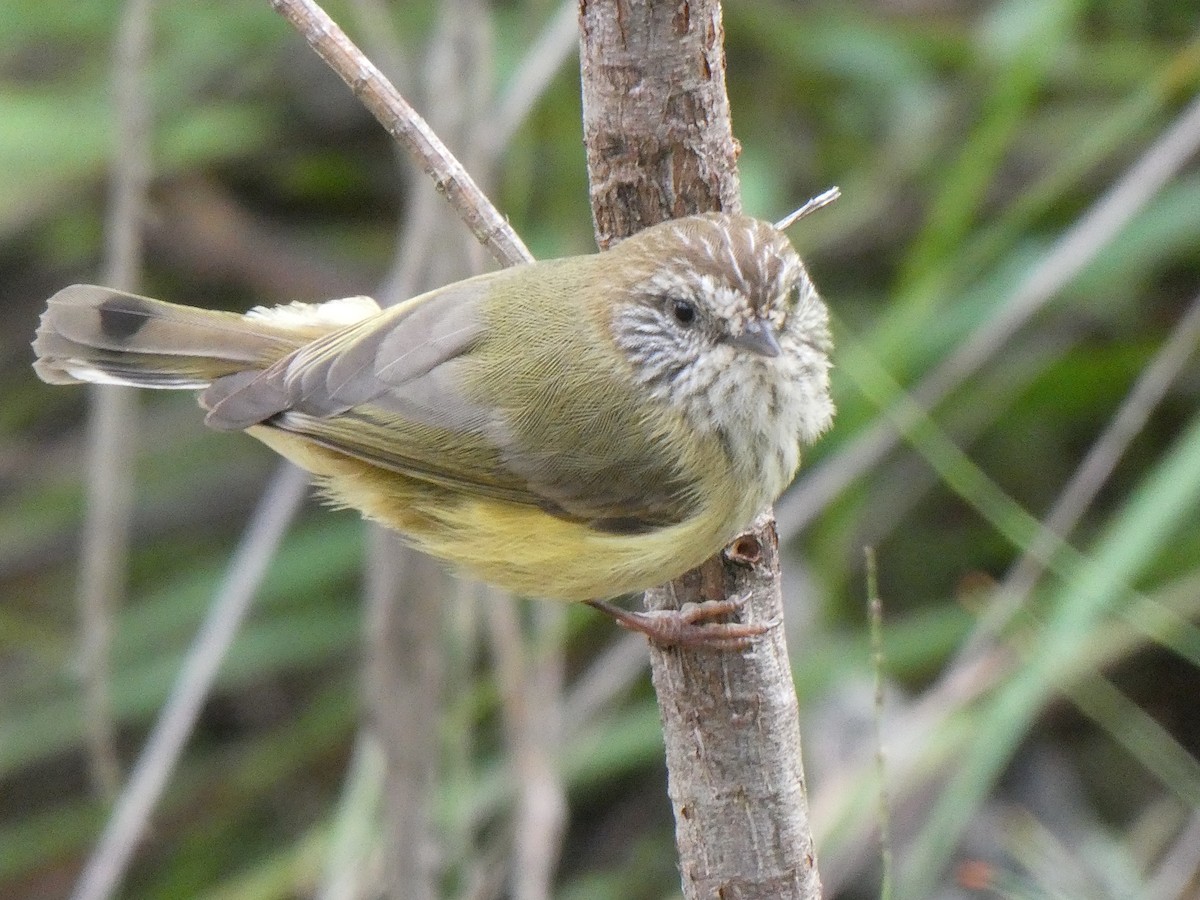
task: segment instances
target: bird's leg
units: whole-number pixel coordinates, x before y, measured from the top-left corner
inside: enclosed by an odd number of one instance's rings
[[[736,613],[747,603],[749,594],[737,598],[684,604],[681,608],[643,611],[630,611],[603,600],[590,600],[585,603],[613,618],[621,626],[644,634],[653,642],[661,646],[708,647],[716,649],[743,649],[750,644],[750,639],[766,632],[776,623],[756,624],[712,621],[718,618]]]

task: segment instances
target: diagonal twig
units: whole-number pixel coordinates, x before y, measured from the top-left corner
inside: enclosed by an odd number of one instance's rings
[[[77,883],[71,900],[106,900],[114,895],[180,754],[214,682],[220,666],[247,613],[269,565],[307,491],[308,474],[287,463],[278,469],[236,550],[216,598],[194,640],[175,683],[97,845]]]
[[[476,237],[502,264],[511,265],[532,261],[533,256],[464,168],[422,118],[379,70],[316,3],[309,0],[271,0],[272,6],[296,28],[314,50],[345,82],[394,139],[413,155]]]

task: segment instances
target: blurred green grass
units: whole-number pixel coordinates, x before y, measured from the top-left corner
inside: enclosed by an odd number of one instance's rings
[[[747,210],[774,219],[834,182],[843,188],[840,203],[796,227],[793,237],[839,320],[836,428],[810,453],[809,469],[835,462],[910,387],[987,321],[1054,242],[1118,179],[1200,88],[1200,51],[1192,4],[1182,0],[900,5],[767,0],[726,7],[729,82]],[[999,670],[896,757],[898,897],[953,890],[954,863],[984,858],[998,881],[1030,896],[1124,896],[1149,884],[1169,839],[1145,840],[1146,816],[1187,818],[1200,798],[1194,699],[1200,691],[1196,590],[1200,537],[1196,367],[1194,359],[1137,439],[1047,577],[1003,633]],[[797,629],[791,634],[821,853],[835,897],[874,896],[875,773],[853,686],[870,677],[860,548],[876,545],[886,620],[884,634],[897,723],[938,696],[939,677],[1069,476],[1200,288],[1200,187],[1194,161],[1073,281],[909,434],[903,446],[853,484],[794,542]],[[66,283],[98,277],[107,161],[114,151],[109,76],[118,3],[98,0],[55,16],[31,0],[8,0],[0,43],[0,268],[4,317],[0,427],[0,896],[60,894],[95,839],[105,812],[87,786],[73,610],[73,576],[82,503],[82,396],[34,380],[27,346],[42,299]],[[201,181],[253,222],[261,253],[287,246],[348,293],[371,289],[389,270],[397,214],[411,199],[397,183],[388,140],[264,3],[175,3],[155,7],[152,82],[155,168],[146,291],[234,308],[260,303],[261,274],[196,260],[187,222],[170,201]],[[312,890],[359,721],[361,527],[353,516],[312,509],[293,531],[229,660],[130,882],[128,897],[286,897]],[[144,401],[130,598],[116,620],[113,692],[123,762],[132,761],[212,595],[270,462],[248,439],[205,432],[185,399]],[[645,679],[622,702],[572,736],[561,751],[571,801],[589,812],[570,826],[561,897],[662,897],[677,891],[656,710]],[[559,73],[502,160],[495,199],[539,257],[591,248],[574,64]],[[469,685],[449,702],[442,733],[450,763],[439,787],[438,825],[447,845],[469,855],[502,821],[512,795],[497,733],[497,689],[485,660],[468,650]],[[532,1],[497,5],[494,22],[498,78],[509,75],[552,7]],[[613,630],[583,613],[571,617],[570,669],[583,671]],[[431,8],[408,4],[390,11],[411,57],[419,60],[431,27]],[[1066,772],[1055,807],[1032,799],[1046,753]],[[1065,888],[1043,854],[1052,838],[1082,875]],[[447,896],[461,887],[472,860],[441,860]],[[1016,806],[1040,824],[1019,834],[996,821]],[[1108,863],[1085,849],[1102,838],[1124,849]],[[350,4],[329,7],[354,32]]]

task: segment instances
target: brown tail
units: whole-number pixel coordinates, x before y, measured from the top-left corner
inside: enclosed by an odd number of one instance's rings
[[[33,367],[42,380],[54,384],[89,382],[173,389],[200,389],[221,377],[244,371],[263,369],[313,338],[313,334],[265,319],[171,304],[94,285],[73,285],[53,295],[41,320],[33,346],[37,359]]]

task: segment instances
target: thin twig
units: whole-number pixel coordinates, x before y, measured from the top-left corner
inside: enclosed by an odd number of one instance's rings
[[[1200,98],[1195,99],[1109,191],[1070,227],[1030,272],[990,321],[980,327],[931,373],[926,376],[897,407],[887,412],[828,460],[805,473],[776,507],[781,538],[788,540],[812,522],[845,488],[878,463],[914,423],[915,410],[930,410],[992,358],[1024,323],[1045,305],[1090,263],[1180,170],[1200,147]]]
[[[121,773],[117,754],[111,690],[111,664],[112,624],[116,609],[125,593],[133,494],[132,451],[133,420],[137,410],[132,388],[94,385],[88,387],[86,510],[83,528],[77,602],[79,610],[79,664],[83,687],[83,700],[89,771],[95,792],[108,801],[115,797],[120,785]]]
[[[175,683],[97,845],[76,885],[72,900],[107,900],[115,893],[189,735],[214,682],[218,669],[235,637],[289,524],[306,496],[308,475],[289,463],[278,468],[232,558],[224,580],[188,652]]]
[[[488,247],[497,260],[508,266],[533,260],[532,254],[458,161],[399,92],[320,7],[310,0],[271,0],[272,6],[294,26],[317,53],[346,83],[356,96],[394,138],[420,161],[424,170],[480,242]]]
[[[132,516],[135,399],[129,387],[89,386],[87,507],[83,534],[78,592],[80,658],[90,774],[97,792],[108,800],[116,796],[122,775],[117,754],[111,694],[110,652],[113,614],[125,591],[129,540]],[[150,165],[150,127],[145,75],[150,39],[150,0],[129,0],[123,7],[115,45],[114,92],[116,142],[111,165],[109,210],[105,227],[105,282],[119,289],[136,290],[142,263],[141,228],[144,216]]]
[[[148,94],[147,72],[151,35],[151,0],[127,0],[124,6],[115,49],[114,93],[116,126],[115,150],[110,179],[110,210],[106,223],[106,281],[114,287],[124,290],[135,290],[140,279],[143,253],[142,226],[146,216],[147,191],[151,173],[151,106]]]
[[[876,556],[873,546],[864,550],[867,582],[872,660],[874,675],[874,721],[876,748],[876,765],[879,784],[878,808],[879,822],[879,836],[882,866],[880,900],[891,900],[893,885],[893,854],[890,824],[891,807],[887,784],[887,756],[883,741],[884,683],[883,669],[885,660],[883,643],[882,602],[879,592]]]
[[[773,225],[777,230],[785,231],[797,222],[833,203],[842,195],[839,187],[834,186],[811,198],[795,210]]]

